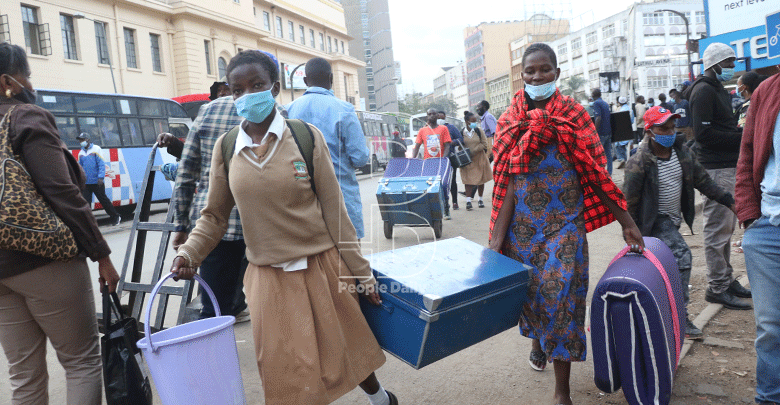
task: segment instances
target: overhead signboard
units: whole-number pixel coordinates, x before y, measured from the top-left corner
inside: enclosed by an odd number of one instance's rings
[[[780,25],[780,0],[739,0],[735,1],[717,0],[705,0],[705,12],[707,16],[707,24],[708,38],[701,39],[698,43],[701,55],[711,43],[717,42],[729,45],[734,48],[737,58],[750,57],[751,69],[766,67],[780,64],[780,49],[772,44],[774,37],[780,43],[780,33],[777,27],[767,27],[768,24]],[[746,64],[742,61],[738,61],[735,65],[735,71],[746,71]]]
[[[671,63],[671,59],[667,58],[666,58],[661,59],[648,60],[636,61],[634,65],[634,66],[638,67],[655,66],[664,65],[668,65]]]

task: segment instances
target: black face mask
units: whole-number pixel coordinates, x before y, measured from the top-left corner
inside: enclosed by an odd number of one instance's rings
[[[22,88],[22,92],[17,94],[13,96],[13,98],[23,103],[30,104],[35,104],[36,98],[36,92],[28,89],[12,77],[8,76]]]
[[[35,92],[23,87],[21,93],[15,95],[13,98],[23,103],[30,104],[35,104],[37,97]]]

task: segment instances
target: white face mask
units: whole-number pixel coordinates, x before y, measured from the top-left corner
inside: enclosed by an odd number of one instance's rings
[[[437,119],[437,125],[443,125],[445,124],[445,120],[443,119]]]
[[[80,142],[81,147],[86,149],[89,143],[87,141],[84,141]]]

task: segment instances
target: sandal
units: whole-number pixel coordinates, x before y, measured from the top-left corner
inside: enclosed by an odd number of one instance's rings
[[[744,253],[744,251],[742,247],[737,247],[733,249],[733,252],[736,253]]]
[[[540,372],[544,371],[546,366],[547,358],[546,354],[542,351],[538,351],[532,350],[529,357],[529,363],[532,369]],[[543,365],[542,367],[538,367],[535,363],[542,363]]]

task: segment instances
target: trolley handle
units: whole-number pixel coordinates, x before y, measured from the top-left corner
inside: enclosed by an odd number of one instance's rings
[[[145,334],[148,339],[150,349],[155,353],[158,349],[154,346],[151,335],[150,321],[153,303],[154,303],[154,299],[165,282],[170,278],[171,278],[177,275],[172,272],[159,280],[151,292],[145,315],[144,330]],[[194,279],[202,286],[209,296],[212,302],[214,309],[216,317],[222,316],[220,310],[216,297],[211,289],[199,275],[194,274]]]

